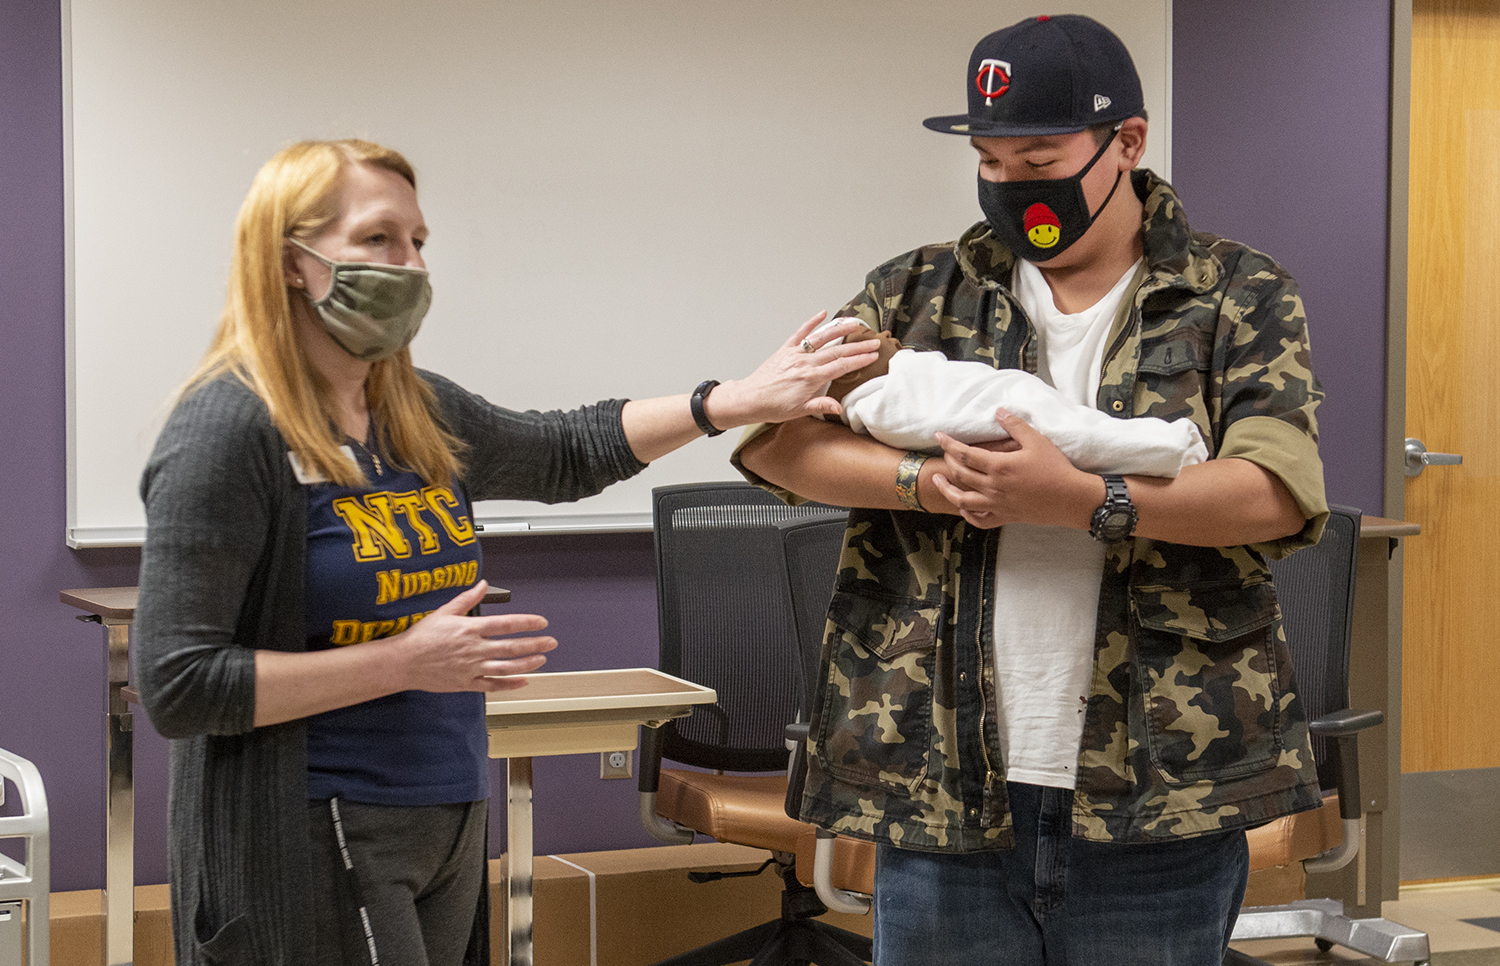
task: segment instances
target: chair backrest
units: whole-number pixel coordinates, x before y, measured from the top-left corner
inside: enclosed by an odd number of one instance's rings
[[[1283,627],[1292,658],[1299,695],[1309,720],[1348,707],[1348,674],[1356,564],[1361,514],[1360,510],[1334,505],[1320,543],[1269,564],[1283,617]],[[1324,739],[1314,737],[1313,744],[1321,786],[1327,791],[1338,787],[1335,757]]]
[[[814,690],[818,686],[822,647],[829,606],[837,576],[847,523],[847,512],[826,517],[787,522],[780,525],[788,586],[800,652],[797,722],[808,723],[816,700]],[[790,818],[799,819],[807,772],[805,742],[794,748],[789,769],[785,812]]]
[[[698,705],[690,716],[668,723],[662,733],[663,758],[700,767],[736,771],[781,771],[788,762],[783,733],[801,703],[796,627],[787,590],[780,522],[844,512],[817,503],[791,507],[764,491],[744,483],[703,483],[657,488],[652,492],[660,634],[659,669],[714,689],[719,697],[714,705]]]
[[[816,686],[828,609],[837,575],[847,522],[847,512],[820,518],[792,521],[780,524],[791,602],[801,657],[799,693],[803,698],[798,710],[797,721],[807,721],[812,700],[812,688]]]

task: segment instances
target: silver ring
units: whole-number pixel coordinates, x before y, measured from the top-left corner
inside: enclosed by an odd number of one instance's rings
[[[811,341],[809,337],[801,341],[801,347],[804,352],[811,353],[817,351],[817,348]]]

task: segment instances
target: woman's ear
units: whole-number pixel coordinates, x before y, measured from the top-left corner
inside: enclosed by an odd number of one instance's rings
[[[296,253],[292,245],[284,242],[282,247],[283,265],[283,270],[285,282],[288,287],[306,289],[306,280],[297,264]]]

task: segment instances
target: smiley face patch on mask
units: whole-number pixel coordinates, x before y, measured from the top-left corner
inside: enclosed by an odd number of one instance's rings
[[[1047,249],[1057,245],[1061,235],[1061,222],[1055,213],[1044,203],[1036,202],[1026,209],[1023,218],[1023,229],[1027,237],[1036,248]]]

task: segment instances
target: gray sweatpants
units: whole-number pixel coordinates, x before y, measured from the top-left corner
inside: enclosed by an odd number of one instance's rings
[[[406,807],[373,805],[338,799],[309,802],[316,931],[316,962],[321,966],[459,966],[467,949],[486,875],[485,837],[488,801],[443,805]]]

